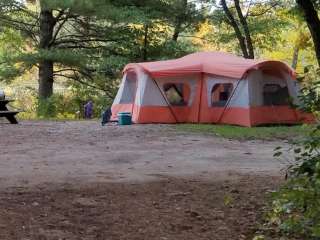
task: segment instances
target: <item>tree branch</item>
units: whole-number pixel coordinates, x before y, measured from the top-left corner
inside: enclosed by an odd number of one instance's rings
[[[221,4],[223,9],[226,16],[229,21],[229,23],[233,28],[238,39],[240,46],[240,47],[245,58],[248,58],[249,56],[247,49],[246,42],[245,44],[245,39],[242,34],[237,22],[229,9],[227,5],[226,0],[221,0]]]
[[[74,70],[74,75],[68,75],[56,73],[54,73],[54,76],[58,76],[66,78],[71,79],[79,83],[95,89],[105,92],[107,96],[111,99],[113,99],[114,95],[113,97],[108,91],[108,89],[103,88],[93,85],[82,80],[81,80],[79,76],[77,76],[76,71],[78,70]]]
[[[243,16],[242,11],[239,0],[234,0],[234,2],[236,10],[237,13],[244,31],[246,43],[248,54],[248,58],[253,59],[254,59],[254,50],[251,37],[250,32],[248,25],[248,24],[245,17]]]
[[[277,2],[273,4],[269,7],[270,8],[264,9],[264,10],[257,13],[250,13],[248,12],[246,16],[246,18],[250,16],[251,17],[256,17],[264,15],[274,8],[280,4]]]

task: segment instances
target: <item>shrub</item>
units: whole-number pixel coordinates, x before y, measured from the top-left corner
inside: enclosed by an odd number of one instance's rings
[[[273,194],[272,208],[269,214],[269,224],[283,237],[285,236],[291,239],[320,240],[320,124],[318,123],[313,126],[311,133],[302,141],[295,143],[292,149],[294,157],[293,164],[288,168],[287,175],[288,179],[285,185],[278,191]],[[320,101],[319,94],[320,88],[319,73],[312,72],[307,74],[306,78],[310,77],[310,73],[314,75],[316,80],[309,82],[307,86],[302,89],[303,94],[300,97],[300,106],[302,110],[314,113],[315,116],[319,116],[320,108]],[[277,148],[275,156],[281,156],[282,152],[281,148]]]

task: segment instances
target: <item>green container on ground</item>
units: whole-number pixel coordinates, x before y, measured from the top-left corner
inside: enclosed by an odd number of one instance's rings
[[[132,114],[129,112],[121,112],[117,114],[118,118],[118,124],[121,125],[131,125],[132,123]]]

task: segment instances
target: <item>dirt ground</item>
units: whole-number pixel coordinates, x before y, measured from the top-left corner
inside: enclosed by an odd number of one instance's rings
[[[25,121],[18,125],[0,124],[0,239],[53,239],[149,239],[169,240],[202,239],[251,239],[262,213],[267,191],[275,189],[281,181],[285,164],[272,158],[274,148],[285,143],[279,142],[247,141],[243,142],[201,135],[176,132],[172,126],[164,125],[137,125],[121,127],[114,125],[102,127],[94,121],[64,122],[36,121]]]

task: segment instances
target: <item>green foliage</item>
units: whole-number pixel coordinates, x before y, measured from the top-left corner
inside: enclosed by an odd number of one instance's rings
[[[181,56],[196,50],[189,41],[183,40],[176,42],[171,41],[176,18],[183,16],[179,23],[182,27],[181,31],[186,31],[200,21],[200,17],[194,3],[188,4],[187,9],[181,8],[181,0],[164,1],[160,0],[129,1],[125,0],[95,0],[87,1],[59,0],[55,1],[41,0],[39,6],[36,2],[27,4],[23,1],[13,0],[8,0],[0,2],[0,24],[9,31],[2,33],[8,43],[8,38],[13,38],[17,42],[12,42],[12,46],[16,45],[21,47],[15,49],[7,46],[0,50],[0,79],[10,80],[22,75],[38,66],[41,61],[52,61],[54,65],[54,76],[55,80],[63,79],[82,83],[104,91],[112,89],[126,63],[140,61],[166,59]],[[53,34],[54,36],[49,45],[44,47],[39,44],[39,39],[44,36],[39,31],[39,14],[41,9],[53,12],[55,23]],[[105,78],[105,85],[101,84],[100,78]]]
[[[20,36],[18,32],[11,29],[5,28],[3,28],[1,33],[0,34],[0,81],[3,80],[8,82],[10,80],[22,74],[24,71],[23,67],[17,64],[16,65],[17,61],[13,60],[23,51],[23,40],[21,36]]]
[[[38,104],[37,97],[37,93],[35,89],[28,87],[26,88],[19,88],[17,89],[13,92],[7,92],[10,97],[11,98],[16,100],[12,103],[13,108],[18,109],[23,111],[19,114],[19,118],[24,119],[34,119],[38,118],[37,113],[37,108]]]
[[[94,109],[93,118],[99,118],[103,110],[105,110],[106,106],[110,106],[110,102],[107,102],[104,95],[98,95],[82,97],[77,95],[67,94],[54,94],[49,98],[45,99],[41,99],[36,102],[36,109],[37,113],[36,117],[32,112],[27,112],[19,117],[30,119],[36,118],[45,119],[79,119],[83,118],[83,111],[84,105],[87,101],[84,99],[92,100],[94,104]]]
[[[110,89],[109,93],[113,91],[113,95],[111,97],[105,94],[106,92],[75,82],[70,85],[68,84],[64,90],[56,93],[47,99],[38,99],[36,89],[29,87],[21,88],[16,85],[18,81],[11,85],[13,86],[6,88],[6,92],[9,97],[16,100],[11,104],[13,108],[21,110],[23,111],[19,114],[19,119],[26,119],[30,120],[37,119],[81,119],[85,115],[83,114],[84,106],[89,100],[93,101],[94,107],[93,118],[100,118],[102,112],[107,107],[111,106],[113,97],[116,92],[116,89]]]
[[[272,211],[269,215],[270,223],[275,227],[279,228],[281,235],[288,236],[294,238],[315,240],[320,238],[320,193],[319,166],[317,166],[317,173],[311,177],[302,175],[293,178],[283,187],[278,192],[274,193],[273,198],[274,198]]]
[[[305,72],[304,76],[300,79],[304,84],[305,85],[301,90],[302,94],[299,98],[300,102],[300,108],[305,111],[311,113],[313,113],[318,116],[320,111],[320,69],[314,69],[314,67],[310,66],[305,68]]]
[[[254,43],[255,52],[259,55],[264,51],[273,51],[275,46],[281,39],[281,32],[288,27],[289,22],[283,15],[283,11],[284,3],[275,4],[277,1],[269,0],[267,1],[240,1],[241,7],[245,12],[245,16],[252,40]],[[212,40],[224,44],[224,47],[241,55],[241,49],[239,49],[239,44],[236,38],[236,35],[221,7],[216,7],[211,16],[211,20],[214,26],[216,26],[210,37]],[[232,1],[227,1],[230,10],[239,26],[240,26],[240,22],[235,11],[234,2]],[[240,28],[242,35],[244,30]]]
[[[60,100],[58,95],[54,95],[49,98],[45,99],[39,99],[38,101],[37,112],[37,116],[41,118],[53,118],[57,116],[57,106]]]
[[[104,92],[98,89],[95,89],[85,85],[78,83],[74,83],[70,86],[71,88],[71,103],[74,107],[73,113],[78,112],[76,111],[80,112],[80,116],[83,116],[83,108],[84,104],[88,102],[89,100],[93,101],[94,107],[94,114],[93,112],[94,117],[98,118],[102,115],[101,114],[106,108],[111,106],[112,104],[113,99],[117,91],[117,89],[115,86],[113,89],[109,89],[108,92]],[[111,96],[108,95],[111,94]]]
[[[318,122],[308,134],[306,138],[296,143],[291,150],[294,157],[294,161],[288,169],[288,181],[279,191],[273,194],[272,210],[269,214],[269,223],[274,228],[280,230],[279,234],[294,239],[316,240],[320,238],[320,125]],[[312,112],[317,116],[319,112],[319,84],[305,86],[304,93],[300,98],[302,110]],[[275,156],[280,157],[283,149],[277,147]],[[305,78],[312,76],[314,77],[318,74],[310,74],[310,71]],[[317,79],[313,81],[317,83]]]
[[[37,104],[37,118],[52,119],[50,118],[61,119],[76,119],[83,118],[84,114],[84,106],[89,100],[93,101],[94,107],[93,118],[100,118],[101,114],[106,108],[112,104],[112,99],[107,96],[103,91],[92,88],[79,83],[77,84],[72,84],[71,89],[66,92],[53,94],[50,98],[46,99],[40,99],[36,102]]]

